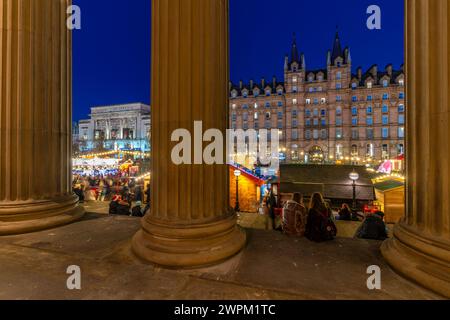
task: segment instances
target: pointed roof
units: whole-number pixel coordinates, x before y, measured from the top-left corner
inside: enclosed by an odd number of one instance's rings
[[[300,63],[300,57],[298,49],[296,40],[296,36],[294,32],[293,36],[293,40],[291,50],[291,63],[294,62]]]
[[[340,57],[344,58],[344,57],[340,41],[338,32],[336,32],[331,58],[333,64],[336,58]]]

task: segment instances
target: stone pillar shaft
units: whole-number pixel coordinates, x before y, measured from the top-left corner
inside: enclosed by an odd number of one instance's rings
[[[449,81],[450,73],[449,64],[450,56],[449,43],[450,27],[449,23],[450,5],[447,0],[406,0],[406,32],[407,122],[407,213],[403,220],[396,226],[393,239],[386,242],[382,249],[384,256],[393,267],[406,276],[435,291],[450,298],[450,163],[449,159],[450,143],[450,120]]]
[[[0,5],[0,235],[32,231],[69,222],[81,216],[83,211],[77,205],[77,199],[71,191],[71,34],[66,25],[66,10],[71,1],[67,0],[1,0]]]
[[[148,261],[170,267],[188,267],[211,264],[227,258],[236,253],[244,246],[245,234],[236,227],[236,217],[229,205],[228,172],[227,165],[208,165],[204,164],[176,165],[171,160],[172,149],[177,143],[171,141],[171,136],[175,129],[187,129],[192,135],[192,149],[194,154],[194,121],[202,121],[203,131],[214,128],[220,130],[225,135],[228,124],[228,0],[153,0],[152,53],[152,149],[151,209],[143,221],[143,229],[133,239],[133,248],[136,254]],[[192,162],[196,161],[192,153]]]

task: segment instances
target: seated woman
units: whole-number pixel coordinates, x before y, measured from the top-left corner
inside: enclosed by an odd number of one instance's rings
[[[336,226],[333,221],[331,209],[328,207],[320,193],[314,193],[311,198],[309,211],[307,221],[306,230],[305,234],[308,239],[312,241],[319,242],[333,240],[337,234],[337,230]]]
[[[303,237],[305,234],[306,225],[307,221],[307,211],[303,203],[303,196],[299,193],[294,193],[293,199],[286,202],[283,209],[283,225],[282,223],[283,232],[288,235]]]
[[[356,235],[359,238],[377,240],[384,240],[388,238],[387,228],[384,222],[384,212],[379,211],[372,214],[368,214],[359,229],[357,230]]]
[[[338,220],[347,221],[352,221],[352,212],[348,204],[344,203],[339,211],[339,213]]]

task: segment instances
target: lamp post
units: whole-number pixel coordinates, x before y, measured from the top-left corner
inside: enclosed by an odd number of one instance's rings
[[[240,212],[239,195],[239,178],[241,174],[241,172],[240,170],[236,170],[235,169],[234,174],[236,178],[236,197],[235,210],[236,212]]]
[[[349,174],[349,178],[352,180],[353,184],[353,206],[352,208],[355,212],[356,210],[356,205],[357,207],[356,200],[356,182],[359,178],[359,174],[354,170]]]

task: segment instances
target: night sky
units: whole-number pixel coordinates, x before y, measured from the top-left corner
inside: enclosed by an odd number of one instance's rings
[[[403,45],[404,25],[404,15],[403,0],[316,0],[312,1],[298,0],[230,0],[230,46],[231,80],[236,83],[241,79],[247,82],[251,79],[259,82],[262,76],[269,80],[275,75],[282,80],[284,57],[289,51],[293,33],[295,32],[300,50],[305,53],[307,69],[325,68],[326,64],[326,52],[331,48],[337,26],[339,30],[342,46],[350,46],[354,69],[360,65],[365,69],[376,63],[382,68],[390,62],[397,69],[404,61]],[[75,30],[73,36],[73,84],[74,120],[87,118],[91,106],[137,102],[150,103],[150,38],[151,0],[130,0],[125,6],[123,0],[72,0],[82,9],[82,30]],[[375,4],[380,6],[382,11],[382,30],[368,30],[366,26],[367,15],[366,10],[368,6]]]

